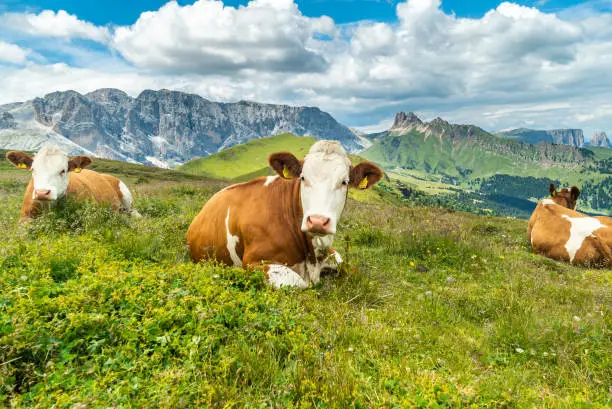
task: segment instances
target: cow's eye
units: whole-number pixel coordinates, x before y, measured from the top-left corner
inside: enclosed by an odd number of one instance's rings
[[[301,176],[300,179],[301,181],[305,181],[305,177],[303,176]]]
[[[62,176],[67,172],[65,170],[61,170],[60,175],[61,176]]]
[[[349,183],[345,180],[344,182],[343,180],[341,184],[344,186],[347,186],[348,184]]]

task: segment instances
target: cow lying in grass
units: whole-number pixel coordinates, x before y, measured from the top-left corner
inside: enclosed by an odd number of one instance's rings
[[[349,186],[366,190],[379,181],[383,174],[380,168],[369,162],[363,162],[352,168],[348,157],[339,143],[330,141],[319,141],[312,146],[303,162],[288,152],[273,153],[269,158],[269,164],[279,174],[231,186],[213,196],[194,219],[187,232],[187,240],[193,261],[213,258],[229,266],[250,267],[263,266],[267,281],[274,287],[293,286],[304,288],[319,281],[321,270],[335,266],[343,260],[331,247],[337,224],[345,205]]]
[[[559,191],[551,184],[550,189],[551,197],[540,201],[529,220],[528,229],[528,238],[534,251],[547,257],[580,265],[598,267],[612,267],[612,217],[591,217],[575,211],[577,200],[580,193],[577,187],[565,188]]]
[[[93,162],[88,156],[77,156],[69,158],[63,151],[54,147],[43,147],[33,158],[23,151],[11,151],[6,154],[7,159],[17,167],[26,170],[31,170],[32,176],[25,193],[20,219],[22,222],[36,217],[43,207],[43,203],[49,203],[65,196],[78,200],[90,200],[96,203],[107,204],[116,210],[126,212],[139,217],[138,212],[132,209],[132,196],[130,191],[122,181],[113,176],[84,169]]]

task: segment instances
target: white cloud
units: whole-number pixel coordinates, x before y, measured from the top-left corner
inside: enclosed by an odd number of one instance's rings
[[[506,2],[479,18],[462,18],[442,12],[439,0],[409,0],[397,6],[397,21],[393,23],[366,21],[337,26],[329,17],[310,18],[303,15],[292,0],[253,0],[245,6],[229,7],[219,1],[201,0],[184,7],[172,1],[156,11],[143,13],[133,25],[107,30],[69,15],[72,29],[50,30],[52,26],[24,24],[20,32],[28,33],[28,27],[39,27],[30,34],[76,38],[109,38],[106,59],[84,52],[71,60],[81,67],[32,65],[2,71],[0,78],[1,100],[5,102],[32,97],[57,89],[93,90],[97,87],[121,87],[134,96],[144,88],[170,88],[198,93],[208,98],[227,101],[246,99],[268,102],[318,106],[350,125],[368,125],[391,120],[396,110],[410,110],[463,123],[474,123],[490,130],[530,124],[537,127],[572,127],[609,129],[612,125],[608,112],[612,82],[612,14],[592,13],[571,18],[564,13],[554,14]],[[35,16],[57,16],[61,13],[43,12]],[[67,50],[81,45],[74,42]],[[79,31],[76,26],[89,27]]]
[[[0,62],[6,62],[14,64],[24,64],[26,61],[31,51],[20,47],[16,45],[0,41]]]
[[[0,24],[4,29],[18,33],[23,33],[30,36],[39,37],[59,37],[67,39],[71,39],[75,38],[92,40],[101,43],[107,43],[110,37],[110,33],[108,29],[104,27],[98,27],[91,23],[80,20],[74,15],[72,15],[63,10],[55,12],[51,10],[45,10],[37,14],[31,13],[5,13],[0,16]]]
[[[293,0],[253,0],[248,5],[236,8],[224,6],[221,1],[199,0],[192,5],[180,6],[175,2],[170,2],[156,11],[143,13],[133,26],[117,28],[114,37],[114,46],[125,58],[141,68],[174,73],[229,73],[248,69],[267,72],[321,71],[326,68],[325,57],[315,51],[319,42],[314,38],[317,33],[333,36],[335,32],[334,22],[327,17],[315,18],[303,17]]]

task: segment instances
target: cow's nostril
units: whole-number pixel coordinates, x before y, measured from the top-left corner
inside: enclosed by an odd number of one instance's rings
[[[323,226],[327,226],[330,222],[330,220],[328,217],[323,224]]]

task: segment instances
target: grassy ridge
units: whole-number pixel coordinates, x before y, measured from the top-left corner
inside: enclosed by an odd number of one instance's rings
[[[227,149],[205,158],[192,160],[181,166],[176,170],[198,175],[206,175],[223,179],[235,179],[245,175],[251,175],[264,176],[264,170],[267,166],[267,160],[269,155],[274,152],[289,150],[298,157],[304,157],[311,145],[317,140],[311,137],[299,137],[289,134],[282,134],[273,137],[257,139]]]
[[[0,180],[14,182],[0,189],[0,228],[5,232],[0,247],[0,406],[20,408],[145,407],[286,407],[355,408],[380,407],[455,408],[604,408],[612,404],[608,386],[612,375],[609,296],[612,282],[608,271],[582,269],[540,258],[526,249],[524,221],[477,216],[438,209],[408,208],[348,201],[335,246],[356,270],[323,278],[321,284],[306,291],[272,290],[264,284],[262,273],[189,262],[184,245],[185,230],[205,201],[226,183],[204,180],[153,180],[132,186],[142,219],[131,219],[99,207],[66,202],[25,228],[15,227],[27,173],[9,170],[0,162]]]

